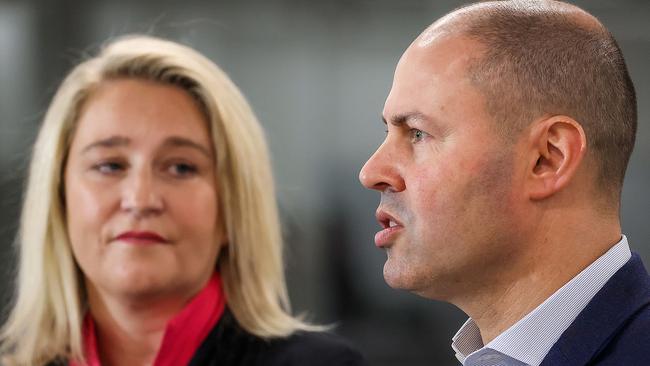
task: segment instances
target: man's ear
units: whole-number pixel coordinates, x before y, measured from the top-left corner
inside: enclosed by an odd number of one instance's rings
[[[587,147],[586,136],[582,127],[578,122],[568,116],[557,115],[536,121],[530,130],[530,143],[528,147],[529,165],[528,163],[527,180],[528,194],[530,199],[537,200],[545,199],[559,191],[569,184],[583,160]]]

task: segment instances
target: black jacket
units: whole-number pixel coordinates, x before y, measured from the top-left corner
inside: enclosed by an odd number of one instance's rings
[[[189,366],[339,366],[360,366],[366,364],[360,353],[338,338],[329,333],[299,332],[287,338],[271,340],[265,340],[247,332],[240,327],[231,313],[226,309],[222,317],[201,345],[190,362]]]
[[[268,341],[251,334],[241,328],[227,307],[221,318],[197,350],[188,366],[365,366],[366,364],[360,353],[338,338],[328,333],[304,332],[299,332],[287,338]],[[52,361],[47,366],[63,366],[69,364],[65,361]]]

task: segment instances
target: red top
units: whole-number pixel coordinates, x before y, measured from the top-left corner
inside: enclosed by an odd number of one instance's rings
[[[160,348],[152,366],[163,366],[184,365],[188,364],[196,351],[220,318],[225,308],[225,297],[223,293],[220,276],[215,272],[206,286],[167,324]],[[92,316],[88,312],[85,317],[82,331],[83,335],[85,355],[87,363],[70,362],[69,366],[101,366],[97,345],[95,326]]]

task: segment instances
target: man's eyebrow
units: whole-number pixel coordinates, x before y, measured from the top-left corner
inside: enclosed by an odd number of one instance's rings
[[[386,124],[390,123],[398,127],[410,121],[415,120],[429,120],[426,116],[420,112],[408,112],[391,116],[387,119],[383,117],[382,118],[383,123]]]
[[[180,147],[187,147],[195,149],[199,151],[207,157],[212,159],[213,155],[211,151],[207,148],[201,144],[194,141],[190,139],[178,136],[173,136],[168,138],[164,140],[163,146]]]
[[[111,137],[104,139],[96,141],[90,144],[83,148],[82,153],[85,153],[91,149],[100,147],[107,148],[122,146],[126,146],[130,143],[130,139],[122,136],[111,136]]]

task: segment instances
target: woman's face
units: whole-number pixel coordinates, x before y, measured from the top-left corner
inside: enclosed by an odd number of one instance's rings
[[[214,153],[206,121],[194,100],[184,91],[176,87],[137,79],[118,79],[103,83],[84,104],[72,142],[64,175],[67,227],[74,256],[85,276],[89,294],[114,297],[152,299],[168,297],[187,299],[199,291],[212,274],[220,247],[225,240],[219,216]]]

